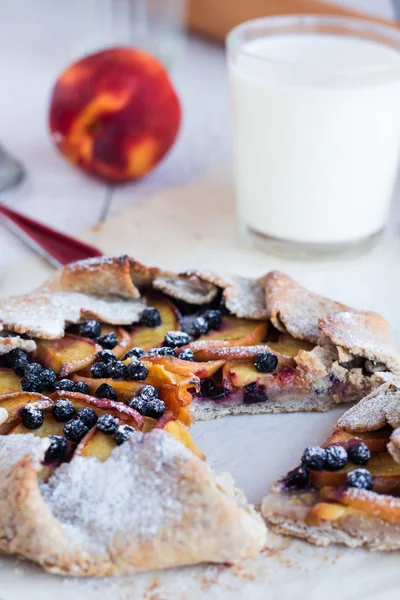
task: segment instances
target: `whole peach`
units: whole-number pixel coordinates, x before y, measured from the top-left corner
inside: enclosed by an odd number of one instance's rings
[[[165,155],[175,140],[179,127],[181,116],[180,102],[165,69],[157,59],[140,50],[128,48],[111,48],[87,56],[70,66],[59,76],[52,92],[49,115],[49,124],[53,141],[61,153],[71,162],[91,174],[109,181],[120,182],[141,178],[153,168]]]

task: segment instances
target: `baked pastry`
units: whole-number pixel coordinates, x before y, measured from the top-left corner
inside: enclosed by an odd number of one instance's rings
[[[262,512],[268,524],[279,532],[303,538],[318,545],[338,543],[353,547],[363,546],[375,550],[400,550],[400,453],[399,448],[400,434],[400,380],[395,378],[390,379],[345,413],[339,420],[331,435],[322,447],[315,446],[305,449],[299,466],[273,485],[271,492],[263,501]]]
[[[38,340],[66,339],[64,332],[78,333],[70,325],[86,319],[96,319],[104,324],[118,325],[119,344],[115,352],[120,358],[132,345],[147,350],[165,345],[180,349],[171,354],[194,357],[192,364],[159,350],[147,359],[180,374],[193,374],[197,379],[183,406],[188,406],[190,397],[192,415],[197,419],[207,419],[229,414],[325,410],[339,403],[359,400],[380,384],[382,373],[400,373],[400,359],[392,343],[388,324],[378,314],[358,311],[307,290],[282,273],[274,272],[255,279],[193,271],[178,275],[147,267],[127,257],[84,260],[65,267],[33,294],[0,301],[0,320],[3,324],[6,340],[5,353],[11,340],[14,347]],[[145,307],[156,307],[161,317],[161,325],[151,328],[138,324]],[[177,342],[164,336],[172,330],[187,332]],[[53,343],[39,341],[39,352],[42,356]],[[102,334],[113,332],[103,324]],[[93,358],[87,357],[86,367]]]
[[[0,300],[0,550],[33,559],[52,572],[85,575],[124,574],[142,570],[203,562],[231,562],[256,554],[264,545],[266,530],[263,520],[232,485],[211,472],[187,430],[194,418],[212,418],[228,414],[325,410],[338,403],[357,400],[400,372],[400,360],[394,351],[387,322],[374,313],[360,312],[307,291],[284,274],[274,272],[255,280],[200,272],[175,274],[147,267],[125,256],[118,258],[89,259],[63,268],[33,294]]]

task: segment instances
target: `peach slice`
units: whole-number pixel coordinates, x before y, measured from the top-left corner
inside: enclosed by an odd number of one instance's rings
[[[388,452],[373,455],[368,463],[367,467],[373,478],[373,490],[379,493],[387,493],[400,494],[400,464],[396,463]],[[327,486],[339,487],[345,485],[347,473],[357,468],[357,465],[348,461],[347,465],[342,469],[338,471],[322,471],[309,470],[312,484],[317,487],[321,488]]]
[[[51,399],[55,402],[59,399],[69,399],[73,404],[76,410],[86,407],[93,408],[98,415],[108,413],[118,417],[120,420],[129,421],[131,425],[141,429],[144,424],[144,419],[137,411],[121,402],[117,402],[107,399],[94,397],[84,394],[73,392],[68,392],[58,391],[51,395]]]
[[[90,390],[90,394],[94,396],[97,389],[101,384],[108,384],[116,391],[119,401],[126,401],[133,397],[134,394],[137,389],[143,386],[144,382],[121,380],[115,380],[108,378],[95,379],[82,376],[77,374],[73,374],[71,380],[78,382],[84,382],[88,384]]]
[[[152,356],[144,358],[144,362],[148,362],[152,364],[157,364],[163,366],[168,371],[175,374],[190,377],[194,375],[200,379],[202,379],[210,377],[218,371],[224,364],[224,360],[201,362],[191,362],[172,357],[163,357]]]
[[[167,332],[176,330],[180,330],[180,316],[176,307],[168,300],[164,298],[152,296],[148,296],[146,299],[149,307],[154,307],[160,312],[161,320],[161,325],[153,328],[140,324],[133,326],[129,333],[130,337],[130,341],[127,350],[134,347],[138,347],[147,350],[162,344]]]
[[[193,422],[193,418],[190,412],[190,407],[181,407],[179,410],[178,417],[177,415],[177,420],[181,422],[188,427],[190,427],[191,426]]]
[[[334,521],[349,515],[352,511],[352,509],[343,505],[335,503],[331,503],[319,502],[312,507],[309,512],[306,518],[306,523],[311,526],[320,526],[322,521]]]
[[[294,357],[297,355],[300,350],[311,351],[314,347],[314,345],[306,341],[297,339],[288,334],[281,334],[277,342],[272,342],[268,341],[268,345],[271,349],[273,351],[285,356]]]
[[[103,463],[110,455],[113,450],[116,446],[116,444],[113,436],[105,434],[95,427],[93,427],[86,435],[78,445],[75,452],[75,456],[94,457],[98,458]]]
[[[266,344],[250,345],[246,346],[242,345],[232,346],[230,342],[226,342],[218,340],[214,340],[208,341],[204,340],[190,343],[187,347],[192,349],[194,353],[196,361],[208,361],[223,360],[227,361],[234,360],[241,360],[253,358],[259,353],[264,352],[272,352]],[[273,353],[277,355],[281,367],[286,366],[295,366],[295,361],[291,358]]]
[[[19,392],[15,393],[8,394],[0,397],[0,434],[4,434],[14,427],[14,426],[19,419],[19,412],[25,405],[31,403],[33,404],[42,410],[50,410],[54,403],[47,397],[37,393]]]
[[[141,360],[149,368],[149,373],[146,379],[143,383],[150,384],[159,389],[161,398],[165,401],[164,392],[166,390],[172,391],[176,396],[179,406],[187,406],[192,400],[192,391],[200,391],[200,379],[196,376],[190,373],[187,375],[182,375],[166,370],[162,364],[155,364],[145,358]],[[177,416],[174,411],[174,416]]]
[[[343,446],[346,450],[351,446],[357,443],[362,442],[366,444],[371,452],[372,453],[381,453],[386,451],[392,429],[389,427],[385,427],[381,429],[373,432],[356,433],[357,435],[352,434],[338,428],[334,429],[331,435],[323,446],[324,447],[335,444]]]
[[[200,387],[200,382],[199,378],[193,375],[189,376],[180,375],[166,371],[162,365],[154,364],[147,361],[143,361],[149,369],[149,373],[145,381],[137,381],[115,380],[107,378],[101,379],[93,379],[74,374],[72,378],[75,381],[82,381],[88,384],[90,389],[90,393],[94,395],[97,389],[101,384],[105,383],[111,386],[116,392],[120,401],[125,402],[132,398],[139,389],[144,385],[148,384],[152,385],[158,389],[160,393],[160,397],[165,403],[167,407],[173,413],[174,417],[178,417],[181,407],[187,406],[192,400],[193,396],[191,390],[199,391]],[[185,421],[189,421],[189,416],[185,414]]]
[[[8,394],[21,391],[20,383],[21,379],[12,369],[2,368],[0,370],[0,396],[4,394]]]
[[[386,495],[370,491],[347,487],[333,488],[329,487],[325,487],[320,490],[321,497],[325,500],[335,501],[358,510],[374,516],[393,524],[400,524],[400,499],[390,495]]]
[[[21,434],[32,433],[39,437],[47,437],[51,435],[63,436],[63,428],[65,423],[57,421],[52,415],[51,413],[44,415],[44,419],[43,423],[40,428],[35,430],[31,430],[25,427],[22,422],[15,426],[8,434]]]
[[[294,383],[295,375],[296,377],[295,365],[292,358],[286,357],[276,354],[278,361],[278,366],[280,381],[276,379],[277,372],[271,373],[261,373],[256,370],[253,363],[253,359],[249,360],[227,361],[223,368],[222,373],[223,386],[230,391],[235,388],[242,389],[246,386],[252,383],[256,383],[261,386],[266,385],[278,385],[282,386],[286,382],[290,384]]]
[[[261,342],[265,338],[267,331],[267,322],[262,322],[254,320],[243,319],[233,316],[223,316],[221,326],[216,330],[211,330],[206,334],[198,338],[200,340],[218,340],[231,341],[241,345],[253,345]]]
[[[41,364],[54,370],[61,378],[66,377],[70,374],[80,370],[92,364],[95,359],[96,355],[102,348],[93,341],[89,339],[76,336],[70,334],[66,334],[63,338],[52,340],[37,339],[37,347],[34,354],[35,359]]]
[[[205,456],[198,448],[194,442],[187,428],[183,424],[178,421],[174,420],[170,420],[164,425],[163,429],[169,433],[173,437],[180,442],[185,446],[197,456],[203,460],[205,460]]]

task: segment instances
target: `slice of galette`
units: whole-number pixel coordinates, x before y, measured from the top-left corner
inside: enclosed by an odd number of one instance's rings
[[[268,524],[281,533],[303,538],[318,545],[337,543],[353,547],[363,546],[375,550],[400,550],[400,471],[398,443],[400,420],[400,380],[394,379],[385,383],[344,414],[339,420],[330,437],[322,447],[312,446],[306,448],[297,467],[273,485],[271,492],[263,501],[262,512]]]
[[[50,572],[78,576],[124,575],[140,571],[206,562],[234,562],[258,553],[265,542],[266,530],[261,518],[227,479],[215,476],[205,463],[160,428],[145,434],[135,429],[124,443],[119,443],[104,462],[103,450],[109,439],[110,419],[104,419],[101,428],[92,431],[83,448],[79,446],[71,458],[56,468],[51,476],[43,479],[43,469],[60,458],[64,437],[43,438],[30,434],[0,436],[0,551],[21,556],[37,562]],[[119,430],[119,441],[123,440],[129,424],[123,424]],[[32,403],[31,419],[39,406]],[[92,441],[98,435],[105,435],[104,441]]]

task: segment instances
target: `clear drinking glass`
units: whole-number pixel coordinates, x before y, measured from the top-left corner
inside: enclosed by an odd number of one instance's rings
[[[400,32],[393,28],[361,20],[323,16],[293,15],[267,18],[246,22],[232,30],[227,38],[228,62],[232,100],[237,207],[240,230],[258,247],[296,255],[344,252],[370,246],[379,238],[387,219],[396,178],[400,148]]]
[[[74,48],[74,53],[80,57],[84,54],[112,46],[122,45],[140,48],[156,56],[169,67],[181,53],[184,46],[185,12],[185,0],[79,0],[79,6],[80,22],[86,23],[86,31],[91,31],[91,35],[81,36]]]

